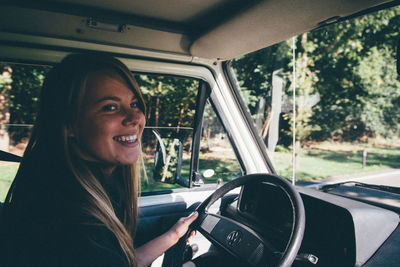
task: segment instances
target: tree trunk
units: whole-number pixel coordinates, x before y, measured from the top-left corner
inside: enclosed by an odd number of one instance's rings
[[[296,141],[294,145],[295,147],[295,169],[298,169],[299,165],[300,156],[302,151],[301,143],[305,136],[302,136],[304,124],[303,123],[305,108],[304,104],[305,96],[308,94],[309,88],[307,88],[306,82],[307,74],[306,72],[308,67],[308,54],[303,48],[303,51],[299,58],[300,62],[299,67],[300,65],[299,93],[297,98],[296,113]],[[301,37],[301,46],[304,48],[308,37],[307,33],[303,33]]]
[[[147,113],[147,117],[146,121],[150,121],[152,109],[151,100],[151,96],[150,94],[148,95],[147,104],[148,108]]]
[[[185,105],[185,106],[180,109],[180,113],[177,127],[177,132],[178,134],[182,123],[182,120],[184,115],[184,111],[188,109],[188,104]]]
[[[157,88],[156,107],[155,105],[155,127],[156,127],[160,126],[158,125],[159,121],[159,107],[160,97],[162,90],[162,82],[159,82]]]

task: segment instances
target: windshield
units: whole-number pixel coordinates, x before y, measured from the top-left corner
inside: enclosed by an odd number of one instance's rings
[[[400,7],[394,7],[331,25],[293,37],[288,40],[256,52],[234,59],[232,64],[242,95],[253,118],[256,129],[266,145],[268,154],[278,174],[293,181],[298,185],[333,183],[353,181],[394,186],[399,187],[400,161],[400,84],[396,69],[396,48],[400,24]]]

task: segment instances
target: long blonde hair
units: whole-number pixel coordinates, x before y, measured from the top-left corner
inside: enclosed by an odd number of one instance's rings
[[[125,199],[123,201],[123,218],[118,218],[107,193],[96,175],[86,161],[80,158],[73,149],[74,141],[68,134],[68,129],[73,126],[79,116],[88,78],[91,73],[109,71],[115,72],[126,80],[143,108],[145,108],[144,100],[138,86],[131,73],[123,63],[110,56],[98,54],[73,54],[66,57],[52,69],[45,81],[42,89],[38,116],[32,134],[16,177],[6,197],[5,206],[6,210],[13,207],[13,202],[18,202],[18,198],[24,198],[23,194],[17,191],[24,187],[24,182],[30,174],[29,169],[36,164],[45,164],[38,160],[45,152],[57,159],[79,184],[83,195],[84,203],[80,203],[80,212],[90,218],[86,223],[95,223],[102,224],[114,234],[130,266],[137,266],[134,250],[133,241],[136,226],[139,179],[139,164],[116,167],[120,170]]]

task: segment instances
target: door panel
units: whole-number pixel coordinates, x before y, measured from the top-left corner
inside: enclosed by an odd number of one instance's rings
[[[150,206],[142,207],[139,210],[139,217],[137,230],[135,238],[135,248],[147,242],[164,233],[169,229],[176,223],[179,218],[187,216],[196,209],[200,202],[195,203],[195,204],[188,207],[184,201],[179,201],[181,202],[168,203]]]
[[[179,218],[187,216],[196,209],[197,206],[217,189],[217,185],[203,185],[205,188],[194,188],[180,192],[176,192],[168,194],[147,196],[139,198],[139,217],[137,230],[135,240],[135,248],[147,242],[164,233],[172,227]],[[192,240],[192,244],[196,244],[199,250],[193,255],[196,257],[206,252],[210,249],[211,243],[203,236],[199,232]],[[239,190],[236,190],[229,193],[209,208],[209,212],[216,213],[219,211],[221,206],[232,202],[234,198],[238,196]],[[171,249],[163,255],[152,264],[151,267],[162,266],[168,266],[167,261],[168,263],[172,257],[176,257]]]

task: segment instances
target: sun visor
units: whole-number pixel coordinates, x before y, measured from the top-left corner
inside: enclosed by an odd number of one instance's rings
[[[291,37],[318,27],[322,24],[326,23],[330,23],[341,17],[345,17],[363,10],[390,1],[374,0],[355,0],[351,1],[341,0],[324,0],[318,1],[300,0],[294,1],[264,0],[243,12],[227,20],[218,26],[202,35],[193,42],[190,48],[191,55],[203,58],[226,59],[230,59],[280,42],[288,39]]]

